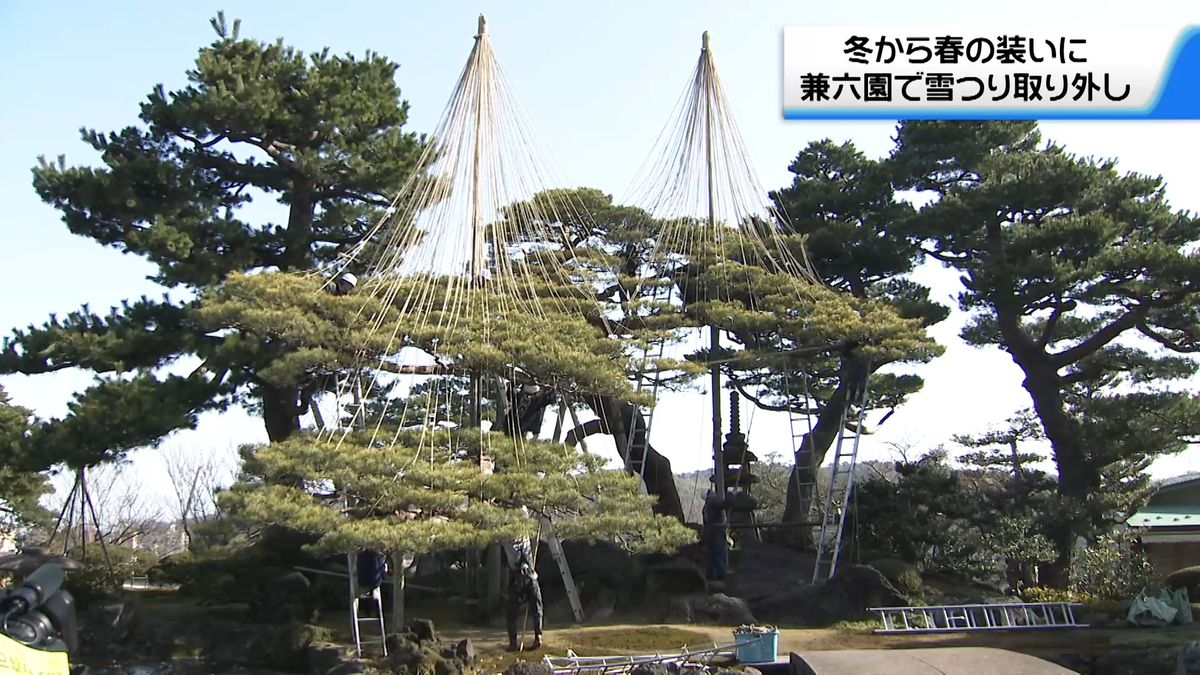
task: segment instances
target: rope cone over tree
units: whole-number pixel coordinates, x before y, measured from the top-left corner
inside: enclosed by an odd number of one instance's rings
[[[864,391],[870,371],[898,361],[927,360],[939,352],[917,319],[903,317],[885,303],[839,291],[824,283],[811,263],[804,235],[799,233],[778,199],[769,199],[755,172],[716,68],[709,36],[705,32],[698,62],[679,106],[629,192],[628,203],[636,204],[653,228],[639,246],[626,246],[620,268],[625,275],[613,287],[614,297],[621,301],[638,346],[642,381],[651,381],[653,391],[686,387],[705,372],[711,405],[711,440],[715,491],[724,494],[726,480],[722,445],[722,388],[732,389],[761,407],[818,419],[798,448],[788,499],[788,520],[807,522],[815,473],[841,426],[859,426],[861,400],[847,395],[848,390]],[[830,359],[871,366],[845,370],[843,383],[831,391],[822,386],[808,387],[814,364],[827,364]],[[655,454],[646,440],[632,451]],[[831,430],[825,416],[839,421]],[[635,417],[630,423],[640,428],[646,425]],[[706,332],[706,347],[696,342]]]
[[[540,517],[550,520],[558,536],[616,540],[633,550],[672,550],[694,537],[677,519],[653,514],[655,498],[639,495],[636,478],[604,469],[604,460],[550,440],[539,440],[543,412],[560,398],[638,400],[626,376],[628,361],[589,285],[593,273],[577,259],[565,222],[586,222],[586,209],[570,193],[547,190],[546,162],[498,64],[482,19],[474,46],[444,113],[413,173],[366,236],[340,259],[310,275],[267,274],[233,277],[209,299],[209,308],[225,321],[257,323],[256,330],[286,339],[292,326],[290,306],[307,305],[305,332],[328,336],[328,342],[299,350],[296,356],[324,369],[330,378],[323,416],[337,420],[345,399],[361,400],[340,423],[257,449],[249,456],[246,473],[254,478],[227,495],[227,502],[252,521],[282,523],[321,534],[315,548],[328,553],[361,549],[411,553],[479,548],[498,542],[537,536]],[[334,293],[333,281],[350,273],[356,283],[350,293]],[[262,302],[251,310],[241,310],[251,296]]]

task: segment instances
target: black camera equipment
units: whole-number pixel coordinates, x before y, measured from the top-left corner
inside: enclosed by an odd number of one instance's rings
[[[64,576],[63,568],[56,564],[44,564],[32,573],[16,588],[0,596],[0,632],[12,639],[32,648],[47,651],[74,652],[78,644],[75,603],[70,593],[62,587]]]

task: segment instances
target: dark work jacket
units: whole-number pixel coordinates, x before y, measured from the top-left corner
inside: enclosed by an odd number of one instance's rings
[[[724,534],[727,524],[727,501],[714,495],[705,499],[702,511],[702,537],[713,537]]]

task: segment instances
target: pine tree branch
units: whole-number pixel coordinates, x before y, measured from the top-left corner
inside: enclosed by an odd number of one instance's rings
[[[317,200],[344,198],[363,203],[386,208],[391,206],[392,200],[385,196],[376,197],[355,191],[343,188],[328,188],[330,189],[321,190],[316,193]]]
[[[1054,367],[1059,369],[1072,364],[1094,353],[1114,340],[1127,330],[1134,327],[1138,322],[1142,321],[1148,309],[1147,305],[1137,305],[1129,310],[1100,329],[1090,337],[1072,347],[1060,352],[1049,354],[1049,360]]]
[[[956,256],[947,254],[939,251],[927,249],[922,247],[921,251],[925,254],[939,261],[947,263],[959,263],[970,260],[970,256],[965,254]]]
[[[1042,332],[1037,341],[1039,347],[1044,348],[1049,344],[1053,331],[1062,315],[1069,305],[1064,303],[1057,303],[1054,307],[1043,328]]]
[[[178,128],[173,128],[170,132],[178,137],[192,144],[197,149],[208,149],[228,138],[226,135],[222,134],[215,137],[208,141],[202,141],[198,138],[185,132]]]
[[[1192,353],[1200,351],[1200,345],[1197,345],[1194,335],[1189,331],[1182,331],[1186,338],[1184,342],[1177,342],[1150,327],[1144,320],[1138,322],[1135,327],[1140,333],[1156,342],[1167,349],[1180,353]]]

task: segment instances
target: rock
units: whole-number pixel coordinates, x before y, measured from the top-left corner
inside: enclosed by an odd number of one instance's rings
[[[110,646],[125,642],[136,629],[138,621],[138,610],[135,604],[128,602],[104,603],[82,614],[80,623],[81,643]]]
[[[349,650],[339,645],[330,643],[314,643],[307,646],[307,659],[309,666],[309,671],[317,675],[325,675],[342,666],[350,657]]]
[[[703,622],[736,626],[756,622],[755,618],[745,600],[722,594],[715,594],[695,600],[691,606],[691,613],[694,620],[698,620]]]
[[[667,623],[693,623],[693,618],[691,604],[691,598],[683,597],[672,597],[667,605],[667,609],[661,620]]]
[[[553,671],[551,667],[545,663],[540,661],[536,662],[518,661],[509,666],[503,673],[503,675],[553,675]]]
[[[476,653],[473,641],[469,638],[465,638],[455,645],[455,656],[469,669],[474,668],[476,661]]]
[[[679,595],[702,593],[707,592],[708,588],[703,570],[694,563],[685,559],[677,558],[650,566],[646,571],[646,586],[648,594]]]
[[[390,634],[386,636],[386,645],[389,656],[389,660],[395,663],[407,663],[417,658],[420,652],[420,645],[411,634]]]
[[[894,558],[885,558],[870,562],[869,566],[874,568],[883,574],[886,579],[901,592],[908,595],[913,595],[919,592],[924,584],[920,574],[916,567],[910,563]]]
[[[635,576],[633,572],[633,560],[629,553],[616,544],[606,541],[589,542],[582,540],[567,540],[562,542],[563,550],[573,575],[577,583],[589,583],[612,589],[628,587]],[[542,574],[542,568],[539,564],[539,575],[543,578],[562,579],[552,556],[539,556],[539,562],[545,561],[546,574]]]
[[[869,566],[855,565],[840,569],[829,583],[844,589],[851,601],[863,607],[902,606],[909,604],[908,599],[893,586],[880,571]]]
[[[433,621],[428,619],[413,619],[407,626],[408,631],[412,632],[420,642],[438,642],[438,637]]]
[[[1200,641],[1194,641],[1181,648],[1176,659],[1176,664],[1175,675],[1200,675]]]
[[[754,612],[761,620],[776,623],[792,623],[800,626],[825,627],[842,620],[863,620],[873,616],[865,610],[871,607],[900,606],[909,604],[906,598],[888,582],[878,570],[867,566],[851,566],[839,571],[837,575],[826,583],[802,587],[797,590],[762,599],[750,605]]]
[[[697,595],[671,598],[661,619],[665,623],[701,623],[729,625],[734,626],[756,622],[754,615],[744,599],[721,594]]]
[[[270,623],[286,623],[291,622],[312,623],[316,621],[318,602],[308,578],[300,572],[296,571],[281,575],[268,582],[257,602],[252,605],[251,616],[254,621]]]
[[[1187,590],[1190,602],[1200,602],[1200,565],[1182,568],[1167,575],[1166,580],[1167,585],[1173,589],[1177,589],[1182,588]]]
[[[420,640],[415,631],[402,634],[392,634],[387,637],[388,652],[388,660],[394,672],[404,672],[437,675],[461,675],[466,668],[464,662],[458,658],[458,650],[456,646],[437,642],[432,640]],[[432,622],[428,622],[428,630],[432,630]]]
[[[589,597],[583,600],[583,608],[585,617],[592,622],[600,622],[612,617],[615,611],[617,598],[615,593],[607,588],[601,588],[597,592],[589,593]],[[571,615],[573,621],[573,611]]]

